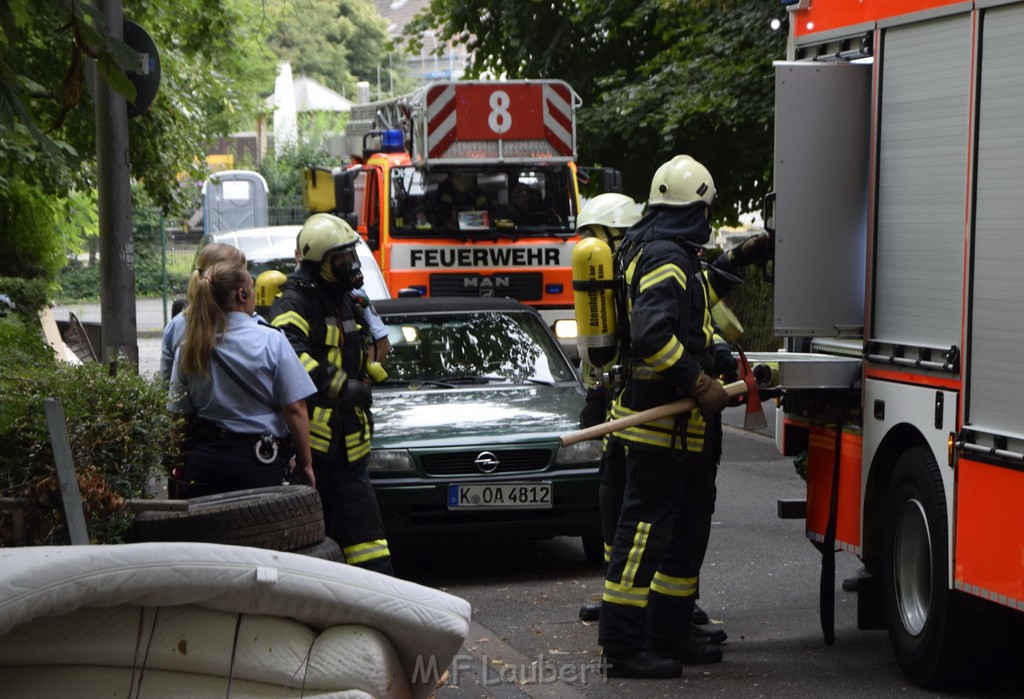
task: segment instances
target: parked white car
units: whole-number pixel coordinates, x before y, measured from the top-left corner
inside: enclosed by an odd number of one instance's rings
[[[279,225],[231,231],[222,231],[204,235],[200,242],[199,250],[212,243],[221,243],[230,245],[239,249],[245,254],[250,272],[254,278],[264,271],[274,269],[289,275],[294,269],[297,236],[301,228],[301,225]],[[391,296],[379,267],[368,246],[361,238],[357,246],[357,251],[364,279],[363,289],[371,300],[385,299]]]

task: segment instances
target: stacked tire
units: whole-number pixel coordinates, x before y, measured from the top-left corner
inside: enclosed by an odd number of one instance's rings
[[[187,509],[168,511],[142,511],[136,513],[131,536],[135,542],[189,541],[237,545],[298,553],[332,561],[343,562],[342,553],[337,543],[325,536],[324,520],[320,496],[313,487],[302,485],[284,485],[278,486],[234,491],[189,499]]]

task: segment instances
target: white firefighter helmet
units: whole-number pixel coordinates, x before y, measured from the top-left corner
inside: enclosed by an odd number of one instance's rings
[[[297,237],[298,251],[301,261],[321,262],[331,252],[357,244],[358,236],[346,222],[340,218],[331,214],[319,213],[309,217],[303,225]]]
[[[712,176],[703,165],[688,155],[678,155],[658,168],[652,180],[648,205],[652,206],[656,205],[682,207],[703,203],[710,208],[716,192]]]
[[[577,227],[582,228],[595,225],[618,229],[627,229],[639,221],[641,217],[640,213],[634,200],[626,195],[618,193],[603,193],[589,200],[582,208],[577,220]]]

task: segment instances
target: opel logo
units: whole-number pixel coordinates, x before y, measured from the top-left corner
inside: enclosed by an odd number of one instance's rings
[[[500,464],[499,460],[493,453],[484,451],[479,454],[474,461],[474,462],[481,473],[492,473],[496,471]]]

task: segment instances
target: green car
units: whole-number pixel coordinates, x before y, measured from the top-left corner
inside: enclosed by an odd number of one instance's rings
[[[374,434],[371,443],[370,472],[388,535],[462,533],[510,534],[539,537],[582,536],[588,561],[602,561],[598,495],[601,442],[593,440],[562,448],[558,436],[576,430],[586,394],[579,377],[538,313],[515,300],[495,298],[415,298],[374,301],[374,306],[388,328],[391,350],[384,364],[389,378],[373,387]]]

